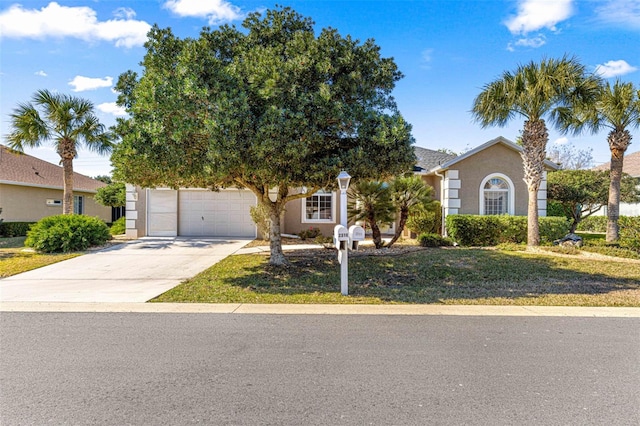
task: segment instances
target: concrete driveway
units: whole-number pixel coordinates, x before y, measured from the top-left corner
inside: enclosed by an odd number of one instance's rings
[[[139,240],[131,241],[102,250],[0,280],[0,302],[145,302],[172,288],[239,250],[248,243],[250,239],[168,238],[144,238]]]

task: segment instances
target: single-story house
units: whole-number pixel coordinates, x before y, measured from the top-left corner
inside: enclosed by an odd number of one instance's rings
[[[12,150],[6,146],[0,145],[0,207],[2,211],[0,217],[6,222],[36,222],[44,217],[62,214],[63,186],[63,168],[32,156]],[[75,213],[98,217],[107,222],[111,221],[111,207],[107,207],[97,204],[94,199],[97,189],[107,185],[102,182],[74,172],[74,207]]]
[[[639,186],[640,184],[640,151],[638,151],[624,156],[623,165],[623,172],[637,179]],[[619,215],[624,216],[640,216],[640,203],[625,203],[621,202],[619,206]],[[610,170],[610,161],[594,168],[594,170]],[[607,206],[604,206],[601,210],[596,213],[596,215],[600,215],[607,216]]]
[[[524,175],[521,155],[522,148],[503,137],[499,137],[461,155],[457,156],[415,146],[417,161],[414,171],[435,189],[436,198],[442,203],[444,215],[455,214],[498,214],[527,215],[528,193],[523,179]],[[177,190],[140,188],[127,184],[127,235],[131,237],[150,236],[187,236],[256,237],[257,229],[249,214],[250,207],[256,205],[256,196],[250,190],[231,188],[216,192],[203,189],[186,188]],[[339,221],[338,215],[340,210],[338,191],[319,191],[310,197],[291,201],[287,206],[282,219],[281,230],[287,234],[296,234],[306,229],[318,227],[324,236],[332,235],[333,228]],[[538,195],[540,215],[546,216],[546,174]],[[555,170],[559,166],[549,161],[545,161],[546,170]]]

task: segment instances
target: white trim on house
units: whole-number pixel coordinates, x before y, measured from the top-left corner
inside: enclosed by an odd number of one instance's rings
[[[321,190],[307,197],[301,199],[301,223],[336,223],[336,199],[337,199],[335,191],[327,191]],[[331,219],[308,219],[306,213],[306,207],[307,199],[317,196],[328,196],[331,196]]]
[[[459,210],[461,207],[461,201],[459,198],[459,191],[461,188],[461,181],[459,178],[459,170],[448,170],[444,172],[444,178],[442,182],[443,194],[442,206],[444,211],[443,214],[443,222],[449,214],[458,214]]]
[[[485,215],[485,186],[488,181],[495,178],[500,179],[507,183],[508,187],[508,199],[507,212],[510,216],[515,214],[515,187],[512,181],[508,176],[501,173],[491,173],[484,178],[481,182],[479,189],[479,215]]]

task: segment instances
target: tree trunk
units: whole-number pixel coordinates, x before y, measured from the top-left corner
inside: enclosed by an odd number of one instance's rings
[[[606,238],[606,242],[616,242],[619,238],[619,228],[618,224],[619,216],[620,190],[623,166],[624,154],[630,143],[631,136],[628,130],[612,130],[608,137],[608,141],[611,153],[610,172],[610,182],[608,202]]]
[[[286,266],[290,264],[284,255],[282,249],[282,245],[280,221],[280,217],[282,210],[281,202],[271,202],[266,206],[269,212],[270,226],[269,238],[270,242],[270,257],[269,264],[277,266]]]
[[[74,210],[73,181],[73,160],[76,155],[75,145],[71,142],[67,141],[61,141],[58,149],[58,153],[60,156],[63,169],[63,214],[73,214]]]
[[[528,223],[527,246],[539,246],[540,242],[538,214],[538,193],[543,175],[546,144],[548,139],[548,134],[544,120],[525,121],[522,137],[523,150],[522,154],[524,169],[524,180],[528,189]]]
[[[407,221],[409,213],[409,209],[408,208],[404,209],[404,208],[400,210],[400,217],[398,225],[395,233],[393,237],[387,245],[387,247],[389,247],[393,245],[400,237],[403,231]]]
[[[384,242],[382,239],[380,230],[378,225],[373,214],[372,214],[368,216],[368,221],[370,225],[372,232],[372,237],[375,248],[378,249],[382,248],[384,246]]]

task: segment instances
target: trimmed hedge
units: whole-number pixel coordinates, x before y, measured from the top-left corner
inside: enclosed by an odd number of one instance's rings
[[[111,235],[120,235],[125,234],[126,230],[126,218],[123,216],[112,223],[110,227],[110,231]]]
[[[590,216],[580,221],[576,229],[577,231],[596,232],[606,232],[607,220],[607,216]]]
[[[103,244],[111,238],[109,229],[105,223],[100,218],[81,215],[58,215],[44,218],[32,226],[28,233],[25,242],[25,246],[31,247],[39,251],[51,253],[52,252],[65,252],[85,250],[89,247]]]
[[[424,233],[419,235],[417,240],[420,246],[425,247],[431,247],[452,246],[453,242],[450,238],[444,237],[438,234],[432,233]]]
[[[493,246],[504,243],[522,243],[527,241],[527,216],[491,215],[484,216],[478,215],[448,215],[446,221],[448,234],[462,246]],[[539,223],[541,243],[549,243],[566,235],[569,229],[569,221],[563,217],[539,217]]]
[[[5,237],[15,237],[26,236],[29,229],[35,222],[0,222],[0,236]]]

